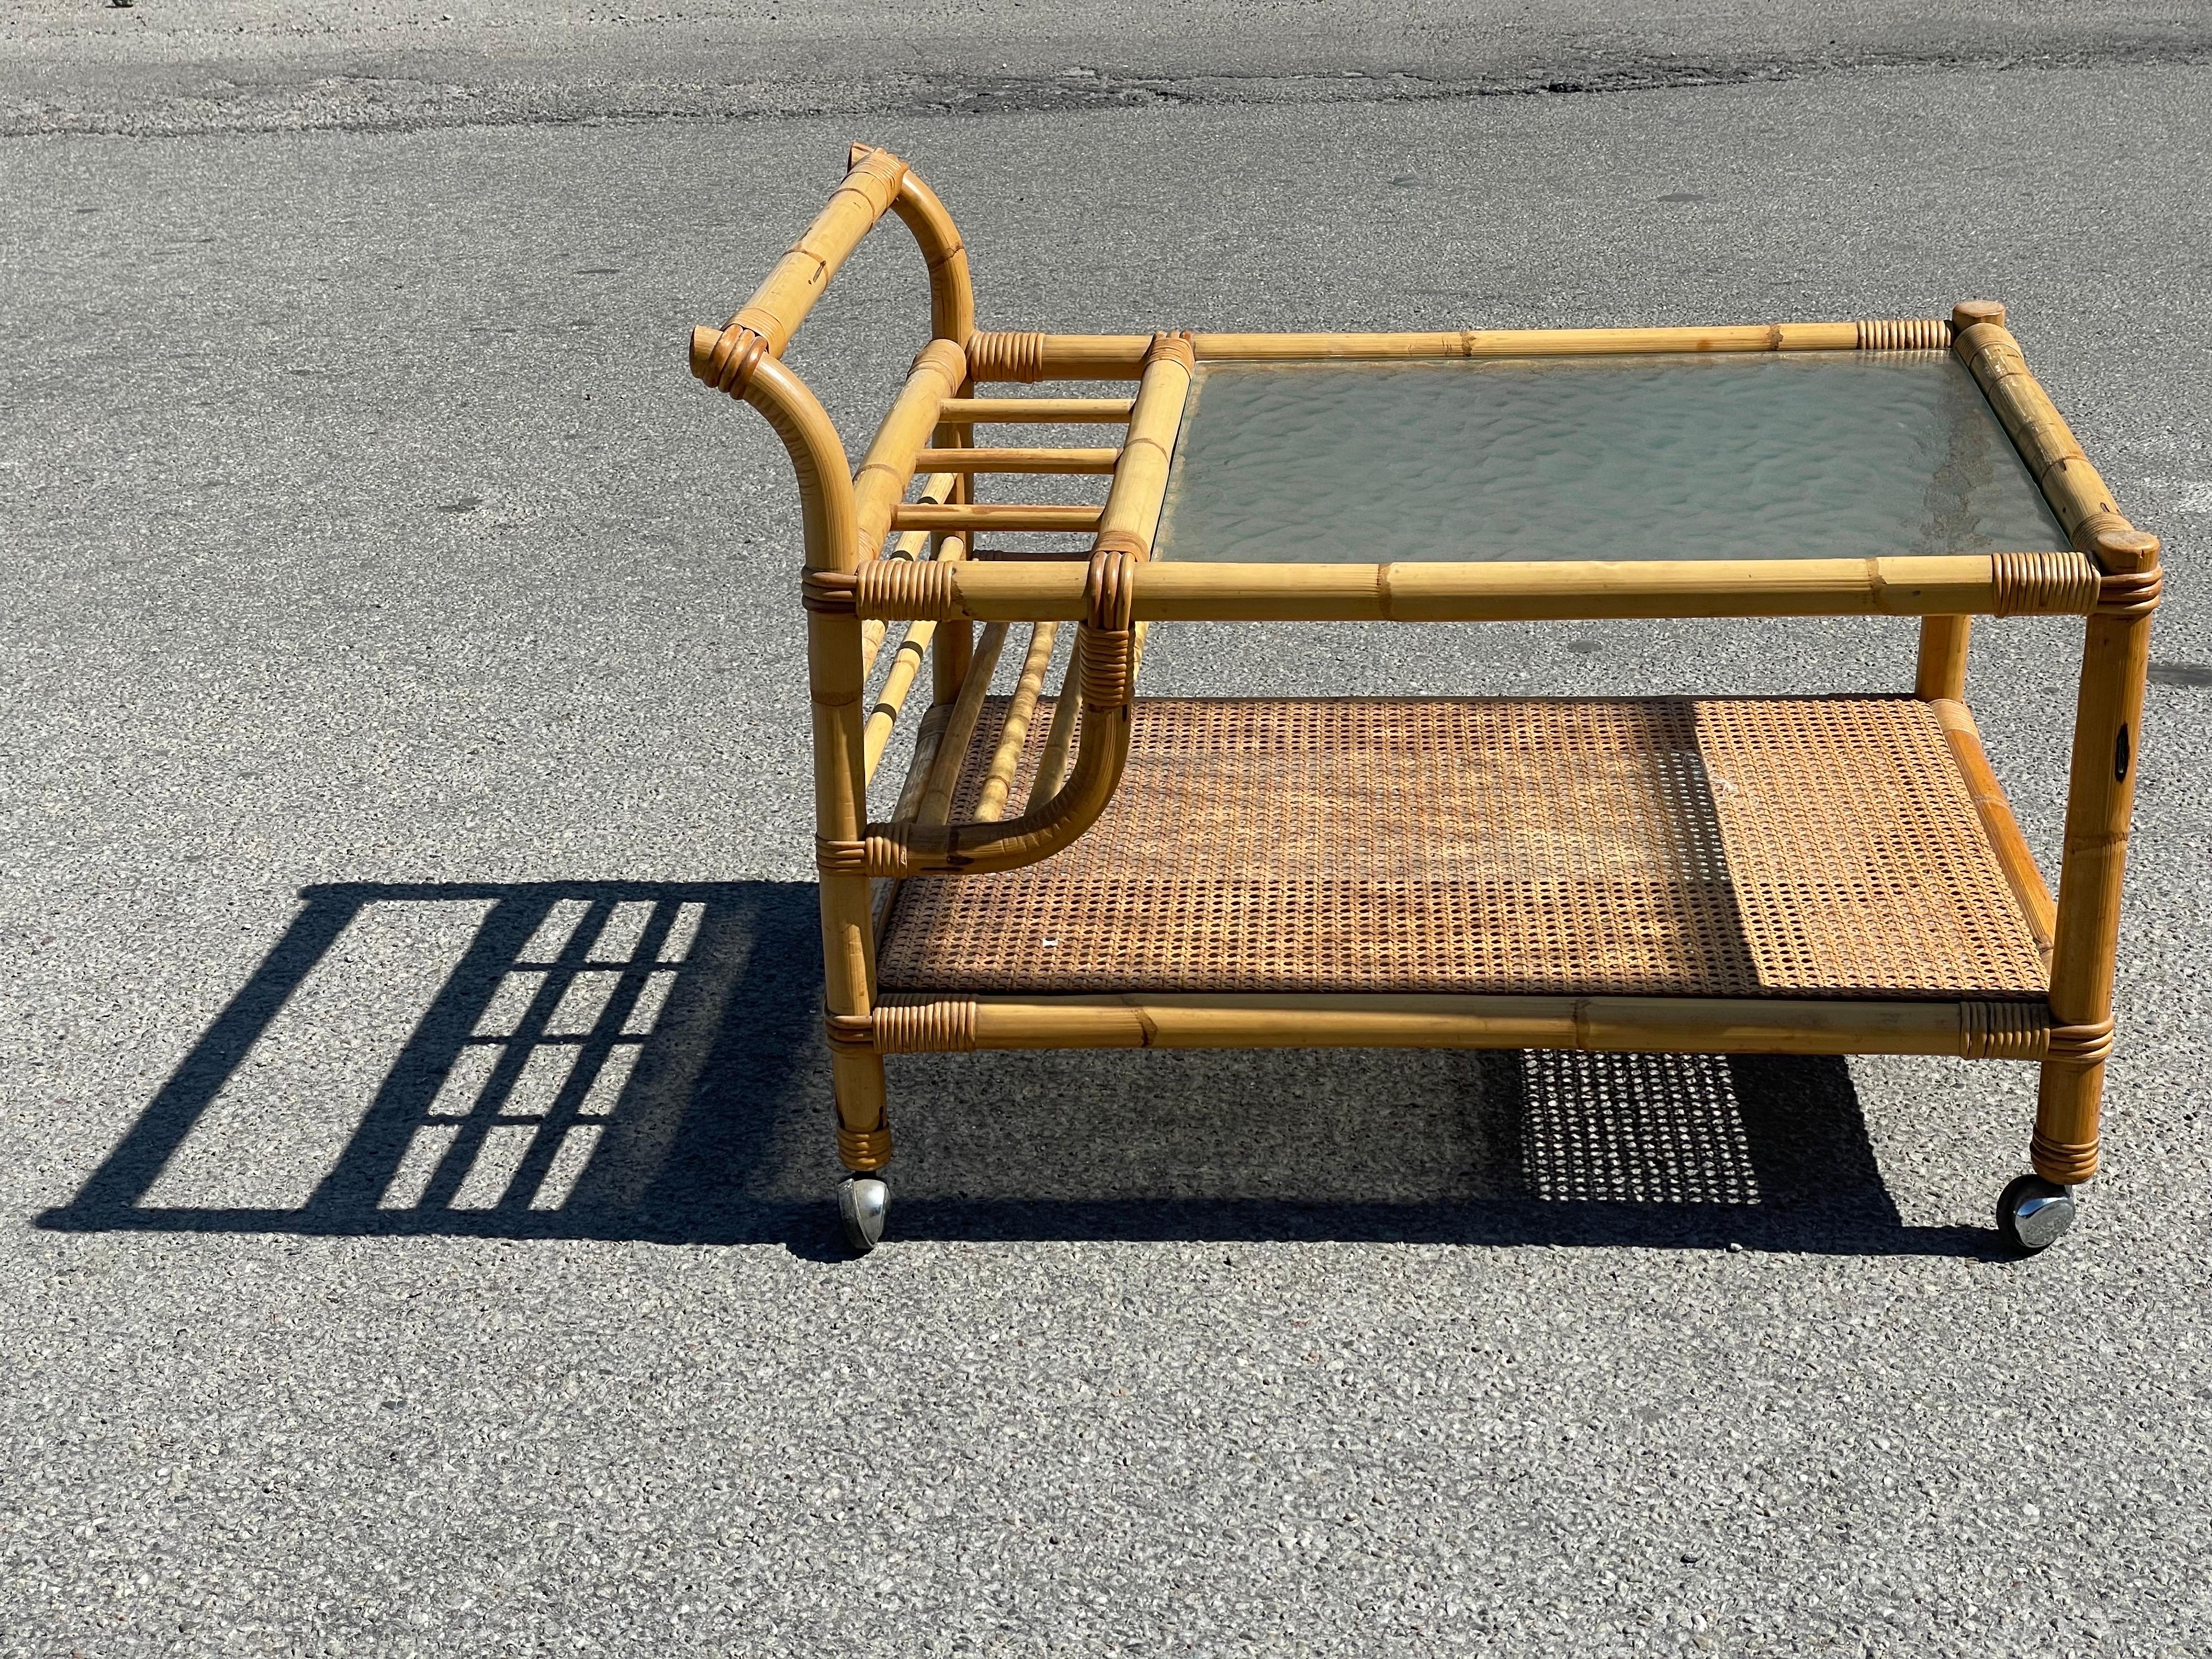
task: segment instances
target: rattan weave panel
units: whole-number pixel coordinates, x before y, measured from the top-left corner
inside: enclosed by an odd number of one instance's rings
[[[1053,860],[1000,875],[916,878],[902,888],[878,952],[883,988],[901,992],[1370,991],[1748,996],[2036,998],[2046,989],[2040,961],[1932,715],[1913,699],[1329,701],[1140,700],[1121,789],[1091,831]],[[1005,705],[993,700],[954,808],[969,811]],[[1030,766],[1051,712],[1041,707],[1030,726]]]

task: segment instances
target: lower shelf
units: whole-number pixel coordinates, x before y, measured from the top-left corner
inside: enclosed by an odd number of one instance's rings
[[[1911,698],[1140,700],[1128,766],[1118,795],[1088,835],[1050,860],[999,875],[916,878],[902,887],[878,945],[884,993],[1050,997],[1082,993],[1340,994],[2043,1003],[2043,961],[1930,707]],[[974,746],[954,814],[969,810],[1004,706],[994,702]],[[1048,708],[1032,721],[1030,764],[1050,720]]]

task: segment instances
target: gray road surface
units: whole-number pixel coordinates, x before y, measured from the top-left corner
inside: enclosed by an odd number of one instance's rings
[[[0,1066],[0,1654],[2199,1654],[2212,1646],[2212,1316],[2207,1316],[2207,717],[2212,630],[2195,570],[2212,526],[2207,70],[2172,9],[2034,9],[2049,68],[1927,53],[1911,9],[1855,9],[1854,70],[1819,66],[1820,11],[1770,27],[1792,78],[1583,96],[1108,99],[933,116],[886,93],[866,118],[672,119],[159,137],[33,136],[40,125],[191,128],[170,98],[210,56],[156,5],[88,16],[42,0],[0,25],[8,76],[42,76],[54,105],[0,145],[0,933],[11,965]],[[896,1061],[896,1239],[862,1264],[836,1249],[808,869],[792,490],[765,429],[682,374],[684,331],[725,314],[823,197],[854,131],[911,155],[959,213],[996,323],[1408,326],[1925,313],[1968,293],[1996,295],[2124,502],[2169,539],[2122,976],[2109,1156],[2077,1235],[2025,1265],[1995,1251],[1986,1206],[2024,1158],[2033,1074],[1954,1062],[1610,1060],[1515,1055],[1109,1056]],[[1896,684],[1910,630],[1861,623],[1159,633],[1146,666],[1155,689],[1775,690]],[[1974,671],[1984,726],[2032,837],[2055,852],[2075,630],[2026,620],[1984,629]],[[863,430],[919,336],[914,253],[889,237],[858,256],[793,356]],[[1328,35],[1293,9],[1253,59],[1308,75]],[[1541,29],[1522,58],[1608,72],[1583,20]],[[1060,10],[1006,27],[1007,61],[1058,74]],[[328,125],[283,70],[243,125]],[[578,26],[612,81],[651,82],[659,60]],[[1237,57],[1203,15],[1177,51],[1219,70]],[[1681,23],[1693,54],[1728,34],[1717,6]],[[102,57],[95,33],[130,16],[154,33]],[[431,25],[392,7],[363,40]]]

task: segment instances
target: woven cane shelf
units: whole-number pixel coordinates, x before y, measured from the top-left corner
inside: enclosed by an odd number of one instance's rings
[[[891,1149],[884,1056],[995,1048],[1394,1046],[1961,1057],[2039,1063],[2031,1175],[2006,1188],[1997,1221],[2014,1245],[2040,1249],[2071,1223],[2070,1187],[2095,1173],[2150,623],[2161,586],[2159,541],[2127,520],[1990,301],[1922,319],[1421,332],[1060,334],[980,329],[965,247],[941,201],[898,156],[856,145],[826,208],[726,324],[693,331],[692,374],[763,414],[792,459],[802,508],[805,621],[829,1051],[848,1238],[864,1250],[881,1234]],[[1917,629],[1908,694],[1811,698],[1373,698],[1157,699],[1139,696],[1147,629],[1171,624],[1890,616]],[[1966,700],[1972,618],[2075,617],[2081,667],[2057,900],[2009,810]],[[854,247],[888,215],[919,243],[929,290],[929,335],[860,462],[783,352]],[[914,737],[889,815],[872,820],[870,784],[907,729]]]
[[[1895,698],[1802,700],[1138,701],[1129,763],[1114,800],[1089,832],[1059,856],[1001,874],[917,877],[902,886],[878,951],[884,992],[1360,992],[2043,1000],[2045,968],[1941,729],[1925,703]],[[994,698],[963,771],[955,814],[972,811],[1007,703]],[[1052,705],[1030,725],[1024,775],[1032,774]]]

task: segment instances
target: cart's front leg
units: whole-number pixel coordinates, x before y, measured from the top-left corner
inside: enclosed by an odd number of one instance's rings
[[[2072,758],[2050,997],[2054,1028],[2040,1074],[2038,1115],[2031,1150],[2037,1179],[2060,1190],[2089,1179],[2098,1169],[2101,1092],[2112,1036],[2112,1006],[2123,877],[2138,763],[2151,611],[2157,596],[2159,543],[2153,536],[2128,530],[2100,534],[2091,550],[2106,574],[2104,598],[2087,621]],[[2056,1194],[2009,1190],[1999,1222],[2030,1249],[2057,1237],[2071,1213],[2055,1210]],[[2006,1212],[2023,1201],[2049,1218],[2041,1230],[2019,1225]]]
[[[848,1238],[858,1250],[872,1249],[882,1235],[889,1191],[879,1173],[891,1155],[883,1063],[866,1030],[876,988],[869,881],[866,875],[819,872],[825,1002],[841,1160],[850,1172],[839,1190],[839,1206]],[[817,836],[819,842],[851,842],[865,833],[866,804],[861,701],[864,687],[860,624],[855,617],[810,611],[809,661],[814,747]]]

